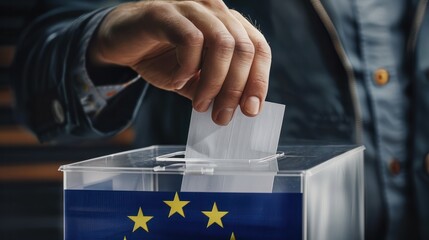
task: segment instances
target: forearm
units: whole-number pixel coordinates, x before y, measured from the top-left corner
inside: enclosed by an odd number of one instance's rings
[[[143,95],[146,82],[161,89],[175,92],[192,100],[193,107],[198,111],[207,111],[213,103],[212,119],[219,125],[228,125],[238,105],[247,116],[256,116],[260,111],[267,93],[269,72],[271,63],[271,50],[264,36],[246,19],[238,12],[230,9],[220,0],[199,0],[197,1],[140,1],[119,5],[109,13],[109,9],[80,16],[81,12],[70,11],[44,18],[32,27],[24,37],[19,47],[14,70],[17,105],[26,124],[43,140],[54,138],[81,136],[88,137],[113,134],[125,127],[135,115]],[[119,93],[115,93],[113,97],[104,97],[93,85],[113,84],[127,86]],[[87,114],[91,109],[85,104],[86,100],[95,106],[93,113]],[[120,74],[116,76],[110,74],[112,69],[119,69]],[[146,81],[136,80],[137,73]]]
[[[113,134],[127,125],[129,118],[114,126],[103,126],[101,131],[95,127],[93,123],[99,123],[100,119],[94,120],[89,117],[82,104],[83,95],[91,95],[92,100],[91,104],[96,104],[98,109],[102,108],[106,103],[103,98],[97,97],[97,92],[94,87],[88,86],[93,82],[89,78],[86,66],[86,51],[90,40],[100,22],[110,9],[106,9],[93,12],[86,8],[84,9],[70,9],[56,11],[46,15],[37,21],[23,34],[22,39],[18,46],[13,71],[13,83],[15,91],[16,107],[21,120],[43,141],[54,139],[58,140],[79,137],[95,137]],[[93,92],[89,93],[76,88],[86,89]],[[141,92],[142,86],[138,86]],[[133,100],[137,102],[137,97]]]

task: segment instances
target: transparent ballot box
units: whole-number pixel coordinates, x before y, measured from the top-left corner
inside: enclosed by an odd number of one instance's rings
[[[221,240],[267,239],[358,240],[364,239],[364,216],[363,147],[353,146],[280,146],[276,155],[258,159],[195,159],[183,158],[185,146],[154,146],[110,155],[62,166],[60,170],[64,172],[64,236],[65,240],[106,239],[112,240],[155,239],[212,239]]]

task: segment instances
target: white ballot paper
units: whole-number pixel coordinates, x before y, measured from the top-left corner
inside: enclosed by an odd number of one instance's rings
[[[227,126],[220,126],[215,124],[211,118],[211,107],[206,113],[192,112],[185,155],[185,158],[200,159],[211,159],[225,163],[228,159],[248,161],[252,159],[258,159],[274,155],[276,154],[279,139],[283,120],[285,106],[280,104],[265,102],[264,106],[260,114],[255,117],[248,117],[243,114],[238,106],[231,121]],[[182,191],[193,192],[272,192],[275,171],[273,174],[267,174],[263,176],[258,176],[257,179],[250,175],[190,175],[185,174],[182,181]],[[270,161],[275,164],[277,170],[277,161]],[[272,169],[273,166],[268,166]]]

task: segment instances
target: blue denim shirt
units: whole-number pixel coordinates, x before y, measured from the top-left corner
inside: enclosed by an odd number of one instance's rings
[[[422,164],[429,147],[425,134],[426,144],[417,158],[413,146],[415,140],[413,119],[425,119],[414,115],[428,110],[418,110],[411,108],[419,91],[429,91],[422,89],[415,90],[413,85],[422,80],[415,78],[414,54],[423,51],[412,44],[417,35],[412,29],[419,26],[419,12],[426,11],[426,1],[421,1],[419,6],[412,1],[392,0],[327,0],[323,1],[272,1],[273,46],[274,60],[271,97],[288,105],[283,133],[286,139],[300,139],[304,142],[361,142],[367,147],[365,154],[365,179],[366,211],[365,226],[367,239],[416,239],[418,215],[425,211],[412,200],[417,196],[413,192],[413,180],[416,174],[412,169],[413,164],[419,164],[419,175],[423,170]],[[427,194],[429,187],[427,181],[424,189],[419,189]],[[418,126],[419,130],[427,129],[427,124]],[[428,219],[424,219],[422,226],[428,226]],[[427,66],[416,70],[427,72]],[[427,39],[427,35],[422,34],[417,36]],[[295,22],[293,27],[287,23]]]
[[[356,88],[360,106],[363,131],[363,144],[367,146],[365,159],[366,199],[367,230],[381,228],[387,232],[387,239],[403,239],[412,237],[409,232],[414,231],[413,226],[408,225],[412,220],[412,205],[409,201],[410,177],[410,172],[408,164],[411,160],[410,154],[410,90],[411,72],[407,64],[410,58],[407,48],[407,42],[415,10],[408,1],[400,0],[386,0],[382,1],[370,0],[350,0],[350,8],[343,7],[345,18],[354,19],[348,21],[344,20],[339,28],[340,36],[343,40],[345,49],[353,67],[356,78]],[[355,29],[354,34],[347,33],[347,28]],[[335,5],[341,7],[341,1],[335,1]],[[383,76],[379,74],[388,74]]]
[[[427,0],[268,0],[264,1],[230,0],[231,6],[243,11],[258,23],[271,44],[273,51],[273,62],[268,99],[288,105],[282,131],[281,144],[328,144],[365,144],[366,239],[429,239],[429,174],[425,164],[425,157],[429,151],[429,125],[427,119],[429,107],[429,17],[427,13]],[[25,122],[43,139],[67,139],[81,137],[98,137],[116,133],[129,124],[139,111],[135,127],[138,134],[136,141],[138,145],[165,144],[178,144],[186,142],[190,105],[188,100],[149,86],[144,92],[142,81],[137,81],[109,100],[100,113],[95,118],[88,116],[80,99],[79,80],[85,76],[85,61],[86,43],[92,36],[98,24],[108,11],[96,11],[77,18],[83,11],[67,10],[49,15],[36,23],[27,31],[34,37],[23,38],[17,52],[15,78],[15,90],[19,109]],[[64,117],[58,119],[58,112],[58,104],[50,104],[57,101],[63,109]],[[60,64],[54,59],[64,59],[69,64]],[[79,5],[74,1],[74,8]]]

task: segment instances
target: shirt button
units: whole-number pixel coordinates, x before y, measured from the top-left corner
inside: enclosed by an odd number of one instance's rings
[[[429,152],[426,156],[425,161],[426,159],[426,170],[429,175]]]
[[[394,159],[390,161],[389,166],[389,170],[391,174],[395,176],[399,174],[401,170],[401,167],[399,161],[395,159]]]
[[[381,69],[377,69],[374,74],[374,80],[377,85],[382,86],[388,83],[389,79],[389,73],[386,69],[380,68]]]

